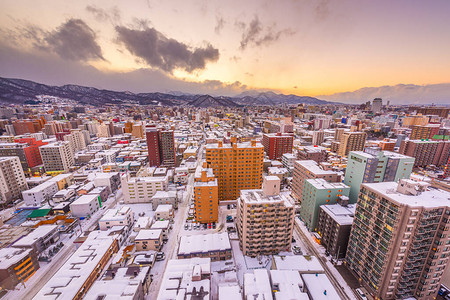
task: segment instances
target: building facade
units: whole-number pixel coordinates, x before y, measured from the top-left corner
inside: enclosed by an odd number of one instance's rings
[[[277,159],[281,159],[284,153],[292,153],[293,144],[294,136],[290,134],[287,134],[279,132],[274,134],[263,134],[263,139],[262,143],[264,147],[264,150],[267,156],[272,160]]]
[[[367,133],[363,132],[344,132],[341,137],[339,148],[337,154],[343,157],[349,155],[347,154],[351,151],[360,151],[364,150],[366,140],[367,136]]]
[[[62,171],[67,172],[74,164],[74,157],[70,142],[68,141],[61,141],[55,143],[42,146],[39,148],[46,172],[55,171]]]
[[[28,187],[20,161],[16,155],[11,157],[0,157],[0,205],[6,205],[18,199],[22,199],[22,191],[28,189]]]
[[[349,268],[374,297],[381,299],[404,299],[410,297],[414,297],[418,299],[435,299],[438,291],[443,273],[447,264],[450,250],[449,226],[450,210],[448,203],[450,193],[442,190],[433,189],[428,190],[426,183],[402,179],[398,184],[394,182],[368,183],[362,185],[359,196],[347,251],[346,262]]]
[[[207,168],[207,164],[208,163],[204,162],[203,167],[198,166],[194,178],[194,193],[193,197],[194,205],[194,215],[196,222],[201,223],[207,223],[218,222],[218,207],[219,203],[218,194],[218,185],[217,180],[211,168]]]

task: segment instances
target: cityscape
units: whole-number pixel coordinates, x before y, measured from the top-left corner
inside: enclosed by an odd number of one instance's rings
[[[450,1],[385,1],[258,1],[238,2],[194,1],[78,2],[5,0],[0,6],[0,256],[0,299],[61,300],[71,299],[188,300],[283,300],[450,299],[450,77],[450,63],[446,49],[450,49]]]

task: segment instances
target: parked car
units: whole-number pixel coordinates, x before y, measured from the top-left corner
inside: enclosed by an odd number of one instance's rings
[[[185,224],[184,229],[187,230],[188,230],[189,226],[188,224]]]
[[[229,223],[233,222],[233,217],[229,215],[227,215],[226,220],[227,223]]]
[[[216,222],[212,223],[212,228],[215,229],[216,229],[216,223],[214,223]]]
[[[294,253],[294,254],[298,255],[302,255],[302,251],[300,247],[296,246],[293,246],[292,249]]]
[[[165,253],[163,252],[157,252],[156,255],[156,261],[161,261],[165,259]]]
[[[356,292],[358,297],[363,300],[367,300],[368,299],[364,293],[360,288],[355,289]]]
[[[208,223],[208,229],[211,229],[212,228],[212,224],[210,223]]]

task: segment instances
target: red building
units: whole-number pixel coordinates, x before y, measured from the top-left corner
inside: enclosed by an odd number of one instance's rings
[[[292,153],[294,136],[290,134],[286,134],[278,132],[274,134],[263,134],[263,143],[264,149],[270,160],[276,159],[280,159],[284,153]]]
[[[17,120],[13,122],[12,123],[14,129],[15,135],[22,135],[28,133],[36,133],[41,131],[44,126],[45,122],[43,119],[34,119],[32,120]]]
[[[162,158],[160,154],[160,145],[159,134],[159,130],[155,128],[147,128],[146,131],[146,136],[148,151],[149,165],[152,166],[160,166],[162,161]]]

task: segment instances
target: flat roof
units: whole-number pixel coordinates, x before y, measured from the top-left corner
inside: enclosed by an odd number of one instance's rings
[[[227,231],[222,233],[204,234],[198,235],[182,236],[180,240],[178,251],[178,255],[185,255],[193,253],[205,253],[215,251],[222,251],[231,250],[231,246]]]
[[[330,175],[335,174],[337,173],[331,170],[323,170],[323,169],[319,167],[319,165],[316,161],[312,160],[297,160],[295,163],[302,166],[302,167],[306,169],[310,172],[315,174],[326,175]]]
[[[430,208],[435,207],[450,206],[450,192],[439,189],[432,188],[417,195],[407,195],[397,192],[397,182],[381,182],[379,183],[364,183],[362,184],[371,190],[380,194],[384,195],[385,198],[388,198],[402,205],[406,205],[410,206]]]
[[[341,182],[329,182],[322,178],[317,178],[313,179],[306,179],[305,182],[307,182],[313,186],[315,188],[320,190],[321,189],[350,189],[350,187],[345,184]]]
[[[339,224],[342,225],[351,225],[353,222],[353,220],[356,208],[356,204],[348,204],[347,206],[343,206],[339,204],[334,204],[332,205],[321,205],[320,207],[335,221]]]
[[[273,258],[275,262],[276,268],[278,270],[293,270],[297,271],[301,273],[308,273],[312,272],[319,273],[323,273],[324,270],[318,259],[314,256],[292,255],[294,256],[284,256],[274,255]]]
[[[71,203],[71,205],[75,205],[88,204],[92,202],[93,201],[97,201],[97,200],[99,196],[98,194],[86,194],[88,195],[83,195],[81,196],[77,199]]]
[[[16,248],[10,247],[8,248],[4,248],[0,249],[0,270],[4,270],[17,263],[24,258],[29,255],[32,250],[30,249]]]
[[[159,239],[162,235],[162,229],[144,229],[140,230],[135,238],[135,240],[145,240],[152,239],[150,240]]]
[[[290,207],[294,205],[286,195],[287,194],[281,193],[278,195],[273,195],[269,196],[265,195],[262,189],[257,189],[259,190],[253,189],[255,190],[241,190],[240,197],[246,203],[278,203],[276,202],[284,203],[286,207]],[[277,179],[279,179],[278,176]]]
[[[13,244],[13,246],[17,247],[24,246],[30,246],[40,239],[46,236],[50,233],[56,229],[57,229],[58,225],[41,225],[27,235],[23,237]]]
[[[301,274],[302,278],[309,293],[311,297],[311,300],[331,300],[342,299],[338,294],[333,285],[325,274]]]
[[[244,273],[244,290],[246,299],[260,299],[271,300],[273,299],[272,294],[272,289],[267,269],[256,269],[251,273]]]

